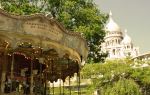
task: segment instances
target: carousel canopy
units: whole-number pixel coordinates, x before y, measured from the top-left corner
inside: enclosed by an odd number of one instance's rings
[[[68,76],[72,76],[74,73],[78,72],[83,63],[86,61],[88,53],[88,48],[86,42],[81,36],[80,34],[74,32],[70,32],[65,29],[62,25],[53,18],[47,17],[46,16],[42,14],[38,14],[27,16],[20,16],[8,13],[3,10],[0,9],[0,51],[2,52],[6,50],[8,55],[17,54],[23,54],[27,57],[31,58],[32,60],[32,56],[40,61],[38,63],[43,62],[46,66],[47,67],[45,71],[48,72],[49,76],[53,76],[52,79],[48,79],[54,81],[55,80],[59,78],[63,78],[63,79]],[[54,75],[58,75],[59,76],[54,76]],[[53,68],[53,73],[52,71]],[[61,77],[60,75],[61,72]]]

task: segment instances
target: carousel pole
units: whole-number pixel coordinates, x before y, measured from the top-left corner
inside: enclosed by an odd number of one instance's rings
[[[42,63],[40,63],[40,94],[42,94],[41,90],[42,91],[43,82],[42,84]]]
[[[33,93],[33,64],[34,56],[32,56],[31,61],[31,66],[30,70],[31,68],[30,81],[30,95],[34,94]]]
[[[53,95],[54,95],[54,80],[53,82]]]
[[[63,95],[64,95],[64,80],[63,82],[63,90],[62,91]]]
[[[52,72],[52,78],[53,76],[53,72],[54,68],[53,64],[54,66],[53,60],[52,58],[51,63],[52,63],[51,67],[52,71],[51,74]],[[54,95],[54,83],[55,81],[53,79],[53,95]]]
[[[60,71],[59,75],[60,73],[59,85],[60,95],[61,95],[62,91],[61,90],[61,75],[62,73],[61,72],[62,68],[60,66]]]
[[[69,92],[70,94],[68,95],[71,95],[71,86],[70,75],[69,78]]]
[[[2,93],[4,93],[4,90],[6,77],[7,63],[7,49],[9,45],[8,41],[7,44],[5,48],[4,55],[4,63],[2,65],[2,72],[1,83],[1,95],[4,95]]]
[[[13,52],[12,57],[11,70],[11,80],[13,80],[14,76],[14,72],[13,74],[14,70],[14,53]],[[12,91],[12,85],[11,83],[11,87],[10,91]]]
[[[71,95],[71,83],[70,78],[71,78],[69,74],[69,92],[70,94],[68,95]],[[69,69],[69,58],[68,60],[67,66]]]
[[[40,82],[42,87],[40,87],[40,91],[43,91],[42,86],[43,88],[43,84],[42,81],[43,83],[42,78],[42,65],[44,62],[43,55],[43,51],[41,47],[41,52],[40,65]],[[41,41],[41,45],[42,47],[42,43]],[[41,94],[43,93],[41,92],[40,92]]]
[[[41,84],[40,90],[40,94],[42,94],[41,90],[42,91],[43,91],[42,86],[43,86],[42,79],[42,65],[44,62],[43,56],[42,43],[42,36],[39,37],[40,43],[40,48],[39,46],[40,52],[40,60],[39,58],[40,68],[39,67],[40,71],[39,74],[40,72],[40,86]]]
[[[51,82],[50,80],[49,87],[49,91],[50,95],[51,95]],[[48,61],[49,65],[50,63],[52,61]],[[48,78],[48,74],[50,74],[49,72],[47,75],[47,79]],[[49,66],[49,67],[50,67],[51,66]]]
[[[12,54],[12,58],[11,71],[11,79],[15,78],[14,77],[14,72],[13,74],[14,68],[14,53]]]
[[[78,95],[81,95],[80,86],[80,70],[77,74],[77,78],[78,86]]]
[[[50,95],[51,95],[51,81],[49,84],[49,91]]]
[[[61,79],[59,79],[60,83],[59,85],[60,95],[61,95]]]
[[[42,81],[43,83],[42,78],[42,65],[44,62],[43,55],[43,51],[41,47],[40,48],[41,51],[39,52],[41,52],[39,60],[40,66],[39,70],[40,68],[39,72],[40,78],[39,77],[40,81],[41,82],[39,82],[41,86],[40,89],[41,93],[40,91],[41,95],[43,90],[42,87],[43,86],[44,88]]]
[[[45,70],[45,88],[44,92],[45,94],[44,95],[48,94],[47,93],[47,72]]]

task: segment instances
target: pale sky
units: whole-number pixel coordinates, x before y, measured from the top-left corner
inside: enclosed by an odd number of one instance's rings
[[[110,9],[112,12],[114,21],[119,25],[122,30],[126,29],[128,30],[128,34],[132,39],[134,46],[138,46],[140,49],[140,53],[143,53],[150,52],[150,0],[95,0],[96,3],[102,12],[109,13]]]

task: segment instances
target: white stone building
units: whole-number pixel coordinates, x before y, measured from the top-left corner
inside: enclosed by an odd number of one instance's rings
[[[122,31],[120,27],[116,24],[118,23],[115,23],[112,17],[112,13],[110,12],[108,21],[106,25],[105,24],[105,29],[106,35],[104,39],[104,43],[102,43],[102,51],[104,52],[108,52],[108,59],[123,58],[127,57],[128,56],[135,57],[139,55],[139,49],[138,47],[134,47],[132,41],[132,40],[127,33],[127,30]]]

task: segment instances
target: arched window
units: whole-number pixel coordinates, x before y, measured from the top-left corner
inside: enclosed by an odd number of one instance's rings
[[[131,51],[130,53],[129,51],[127,56],[131,56]]]
[[[115,55],[115,49],[113,49],[113,55]]]
[[[116,39],[116,44],[118,44],[118,39]]]
[[[118,40],[118,44],[120,44],[120,40]]]
[[[120,49],[117,50],[117,55],[120,56]]]
[[[114,45],[114,40],[112,40],[112,45]]]

